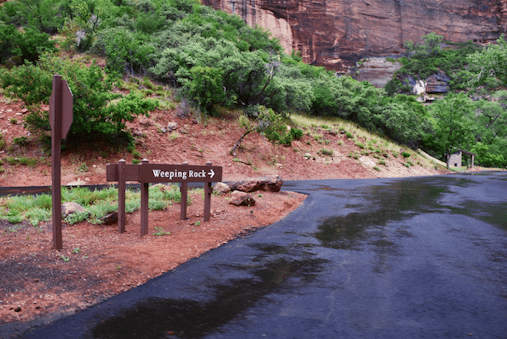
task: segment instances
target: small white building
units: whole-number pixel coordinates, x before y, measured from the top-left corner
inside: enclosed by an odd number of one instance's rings
[[[470,161],[467,161],[467,168],[473,168],[474,166],[474,159],[476,155],[476,154],[467,151],[461,150],[457,150],[452,153],[453,154],[448,154],[447,157],[447,164],[448,168],[454,167],[455,168],[461,168],[462,160],[462,155],[464,154],[470,156]]]

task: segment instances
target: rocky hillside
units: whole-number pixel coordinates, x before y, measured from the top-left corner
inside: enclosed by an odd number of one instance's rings
[[[283,0],[259,0],[253,1],[239,0],[203,0],[203,3],[227,12],[240,15],[251,26],[258,25],[268,29],[279,39],[286,52],[296,51],[301,53],[305,62],[318,65],[341,72],[350,70],[361,57],[396,56],[404,52],[403,43],[409,40],[420,42],[422,36],[434,32],[453,42],[476,41],[488,42],[496,39],[507,30],[507,0],[465,0],[445,1],[423,0],[333,0],[329,1]]]

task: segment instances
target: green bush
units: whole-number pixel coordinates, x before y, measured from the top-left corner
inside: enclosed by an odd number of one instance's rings
[[[300,140],[303,135],[303,131],[301,129],[293,128],[290,131],[290,133],[293,139],[296,140]]]
[[[276,114],[272,109],[268,109],[263,106],[259,106],[259,114],[257,120],[258,121],[257,130],[260,133],[264,133],[268,140],[276,142],[277,141],[283,144],[287,145],[291,145],[292,140],[292,136],[289,131],[288,126],[284,123],[283,118],[280,114]]]
[[[2,133],[0,133],[0,150],[3,150],[5,147],[6,146],[6,142],[4,138]]]
[[[333,156],[334,152],[333,150],[323,149],[322,149],[318,152],[321,153],[323,155]]]
[[[49,34],[39,32],[39,31],[31,27],[27,27],[23,33],[19,32],[14,25],[0,25],[0,63],[4,63],[8,59],[12,57],[18,57],[17,63],[23,63],[24,61],[33,62],[37,61],[40,55],[44,52],[56,50],[55,42],[48,39],[50,38]]]
[[[44,131],[50,129],[47,112],[41,110],[40,102],[48,103],[52,88],[52,74],[59,73],[67,81],[74,97],[73,112],[73,123],[70,130],[70,136],[88,139],[98,137],[105,140],[116,141],[120,138],[129,138],[125,131],[125,121],[132,121],[135,115],[145,115],[157,106],[159,102],[148,99],[143,99],[140,95],[130,94],[125,97],[111,92],[114,81],[112,77],[106,77],[100,68],[94,64],[89,68],[70,61],[45,55],[37,66],[27,65],[16,67],[9,71],[3,71],[0,75],[0,83],[7,93],[24,101],[29,107],[30,111],[26,118],[27,127],[36,131]]]

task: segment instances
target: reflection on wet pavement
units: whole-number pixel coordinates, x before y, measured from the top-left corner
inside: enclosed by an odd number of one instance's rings
[[[218,330],[222,325],[239,316],[253,305],[260,302],[268,295],[274,293],[293,293],[298,287],[315,279],[327,260],[311,258],[309,254],[295,253],[299,259],[292,260],[288,258],[279,257],[279,255],[288,254],[288,249],[280,246],[272,245],[256,245],[261,252],[252,262],[265,261],[254,265],[227,265],[226,269],[247,270],[250,274],[251,278],[234,279],[212,286],[214,298],[207,302],[200,302],[192,300],[163,298],[149,298],[138,303],[132,308],[97,325],[92,331],[94,338],[165,338],[168,334],[183,338],[200,338],[211,332]]]

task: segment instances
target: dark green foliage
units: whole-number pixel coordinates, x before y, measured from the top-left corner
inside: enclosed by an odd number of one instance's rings
[[[49,130],[48,114],[40,109],[40,102],[48,103],[52,88],[52,75],[58,73],[68,82],[74,96],[73,115],[73,123],[70,130],[70,136],[82,138],[99,138],[112,141],[124,135],[125,121],[131,121],[135,115],[145,114],[157,106],[157,101],[143,99],[138,95],[130,94],[125,97],[112,93],[113,79],[105,76],[100,67],[93,65],[89,68],[55,57],[43,56],[38,67],[29,64],[13,68],[11,71],[3,71],[0,75],[0,84],[8,93],[21,99],[30,107],[30,112],[26,118],[27,126],[34,130]]]
[[[482,51],[478,51],[468,56],[468,60],[470,63],[471,72],[475,74],[471,82],[474,87],[486,84],[488,80],[497,78],[503,86],[507,86],[507,43],[504,39],[503,33],[497,41],[497,44],[491,44]]]
[[[287,125],[284,121],[283,115],[278,114],[271,109],[267,108],[263,106],[258,106],[257,118],[255,119],[256,125],[255,129],[260,133],[264,133],[268,140],[274,142],[278,142],[285,145],[290,145],[293,139],[293,135],[291,134]]]
[[[18,1],[10,1],[4,4],[0,10],[0,20],[7,24],[13,24],[17,26],[29,26],[39,31],[52,34],[57,33],[58,29],[63,25],[65,18],[60,13],[60,4],[65,1],[41,0],[20,0]]]
[[[301,129],[293,128],[290,131],[290,133],[293,139],[296,140],[300,140],[303,135],[303,131]]]
[[[150,65],[151,54],[155,51],[153,45],[149,42],[150,38],[146,35],[141,33],[136,34],[124,29],[123,27],[118,27],[104,30],[100,33],[98,41],[95,44],[93,50],[94,52],[107,57],[107,69],[109,72],[116,73],[121,75],[126,74],[145,74],[147,69]]]
[[[475,128],[473,121],[473,106],[471,100],[463,94],[448,94],[445,98],[434,103],[430,107],[430,111],[434,118],[434,135],[435,145],[431,145],[438,151],[443,160],[446,154],[451,154],[454,149],[469,149],[475,142],[474,138]]]
[[[49,40],[49,35],[45,33],[42,33],[33,28],[28,27],[24,33],[19,32],[14,25],[0,25],[0,63],[3,63],[12,57],[17,57],[18,63],[23,63],[24,61],[35,62],[38,58],[40,54],[46,51],[52,51],[56,50],[54,41]]]
[[[506,166],[507,159],[505,158],[503,154],[499,154],[499,152],[496,152],[487,145],[480,142],[477,142],[474,146],[471,151],[477,155],[476,159],[477,163],[483,166],[488,167],[495,167],[502,168]],[[504,147],[507,145],[504,143]]]
[[[196,104],[204,113],[208,113],[212,112],[214,104],[215,105],[223,102],[225,95],[222,85],[222,78],[223,70],[218,68],[197,66],[191,69],[191,80],[188,91],[188,94],[191,100],[195,100]]]

